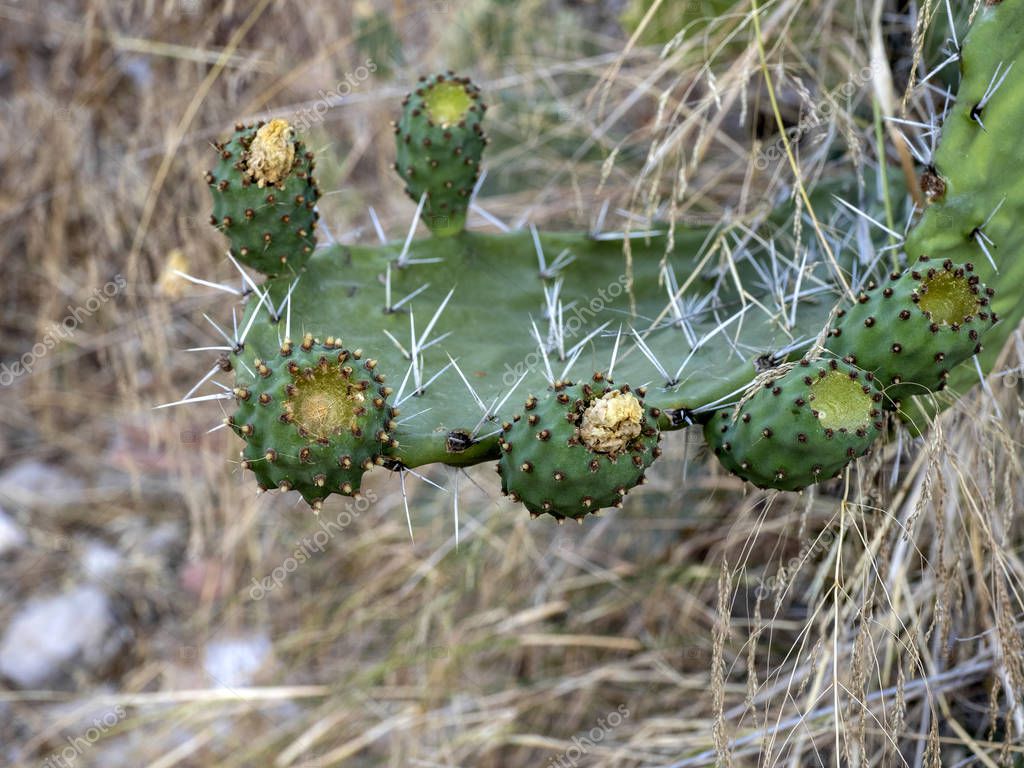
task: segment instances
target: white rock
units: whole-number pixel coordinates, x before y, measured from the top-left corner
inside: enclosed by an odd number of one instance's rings
[[[27,536],[20,526],[7,514],[0,508],[0,557],[23,546],[27,541]]]
[[[145,529],[141,541],[138,547],[140,551],[148,555],[166,558],[171,557],[176,549],[185,547],[186,534],[184,528],[178,521],[164,521],[153,526],[146,520]]]
[[[9,498],[26,505],[33,505],[57,502],[72,499],[82,491],[84,486],[81,480],[63,469],[28,458],[16,464],[0,474],[0,496]]]
[[[260,634],[234,637],[213,641],[206,645],[204,653],[203,668],[214,686],[228,688],[246,687],[252,684],[256,674],[271,658],[272,644],[268,636]]]
[[[31,599],[17,612],[8,625],[0,642],[0,674],[24,688],[39,687],[57,680],[65,674],[72,663],[90,669],[100,667],[118,648],[112,643],[114,623],[110,602],[106,594],[94,586],[83,586],[56,596]]]
[[[115,549],[102,542],[96,541],[91,541],[86,544],[81,557],[81,565],[86,576],[91,579],[101,580],[110,577],[121,567],[123,559],[120,553]]]

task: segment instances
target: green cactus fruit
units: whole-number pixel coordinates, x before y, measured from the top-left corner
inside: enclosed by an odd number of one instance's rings
[[[273,359],[255,359],[252,371],[239,372],[234,394],[239,407],[227,423],[246,441],[241,466],[254,472],[261,487],[298,491],[315,510],[330,493],[357,494],[363,473],[373,466],[384,464],[384,453],[398,445],[390,435],[397,412],[387,404],[389,392],[374,360],[363,360],[361,351],[344,349],[340,340],[329,336],[321,342],[308,333],[298,347],[286,340]]]
[[[980,283],[970,263],[960,266],[947,259],[940,264],[923,257],[913,268],[902,273],[893,273],[885,283],[859,295],[855,304],[844,312],[831,332],[826,347],[850,363],[872,373],[884,389],[886,405],[894,405],[908,397],[943,389],[951,369],[981,350],[981,337],[997,320],[988,303],[994,292]]]
[[[480,175],[480,163],[487,140],[481,127],[486,106],[482,103],[478,88],[467,78],[459,78],[449,73],[421,79],[419,86],[403,100],[403,114],[394,128],[397,149],[396,169],[406,184],[406,192],[417,203],[426,195],[421,218],[436,236],[449,236],[463,231],[473,186]]]
[[[525,404],[525,414],[504,425],[504,434],[500,444],[502,454],[498,467],[504,493],[521,502],[534,514],[548,513],[560,520],[569,517],[579,519],[603,507],[619,506],[628,490],[642,482],[645,471],[660,453],[658,446],[660,435],[655,425],[660,413],[657,409],[644,410],[643,390],[633,391],[627,386],[616,387],[600,374],[595,374],[593,384],[556,383],[546,398],[530,397]]]
[[[211,223],[230,238],[232,256],[241,263],[269,275],[298,272],[307,262],[316,244],[314,230],[318,214],[315,207],[319,191],[313,176],[314,161],[312,153],[305,150],[303,143],[294,139],[293,130],[284,119],[274,119],[269,122],[246,126],[238,125],[228,143],[217,145],[221,161],[205,175],[213,198]]]
[[[873,377],[846,363],[835,360],[803,361],[781,367],[764,376],[735,409],[718,411],[705,427],[705,436],[710,447],[728,470],[759,487],[793,491],[835,476],[852,460],[866,453],[882,429],[880,402],[883,396],[872,381]]]

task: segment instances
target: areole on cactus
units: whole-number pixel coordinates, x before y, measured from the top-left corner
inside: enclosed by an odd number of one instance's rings
[[[999,78],[1024,56],[1019,46],[1008,48],[1002,35],[1024,27],[1024,0],[983,5],[963,45],[959,98],[946,117],[934,166],[923,169],[930,205],[905,239],[902,269],[894,270],[880,239],[873,262],[864,264],[852,253],[804,244],[797,259],[787,203],[757,221],[758,235],[739,255],[708,252],[711,228],[667,228],[653,221],[640,232],[542,232],[532,227],[493,235],[465,229],[485,145],[481,93],[468,79],[449,73],[420,80],[394,126],[397,171],[432,236],[381,245],[321,245],[314,250],[317,190],[311,157],[282,120],[236,130],[207,177],[214,199],[214,224],[230,239],[232,257],[267,276],[247,298],[240,337],[221,365],[235,372],[237,409],[229,424],[246,442],[242,460],[264,488],[296,489],[314,506],[332,493],[357,494],[363,472],[377,465],[397,471],[437,462],[458,467],[497,460],[503,489],[534,512],[577,518],[620,501],[657,457],[660,434],[700,423],[726,468],[759,486],[792,491],[834,476],[886,432],[885,408],[906,414],[946,384],[963,391],[977,379],[972,355],[984,371],[1023,315],[1020,218],[1024,212],[1019,173],[993,173],[987,164],[1024,168],[1016,127],[1024,122],[1024,86]],[[830,204],[830,197],[811,195],[815,204]]]

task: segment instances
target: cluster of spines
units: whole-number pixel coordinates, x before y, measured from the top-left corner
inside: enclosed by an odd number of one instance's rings
[[[502,491],[514,501],[523,503],[534,517],[546,512],[559,520],[574,518],[578,520],[604,507],[621,507],[623,498],[631,488],[643,483],[645,471],[660,454],[660,433],[655,425],[661,412],[656,408],[644,409],[644,388],[633,390],[627,385],[616,387],[600,373],[595,373],[592,383],[556,382],[545,398],[530,396],[523,405],[524,411],[505,423],[499,445],[502,455],[496,470],[502,478]],[[626,398],[639,409],[640,418],[618,449],[613,451],[595,450],[583,430],[586,412],[599,400],[610,397]]]
[[[297,272],[305,265],[315,248],[316,204],[320,194],[313,172],[315,165],[313,153],[306,150],[303,142],[293,139],[291,126],[279,119],[268,123],[236,124],[234,134],[227,142],[214,144],[219,156],[218,166],[204,174],[215,204],[210,223],[228,237],[231,243],[231,253],[239,262],[269,275]],[[272,142],[277,146],[260,154],[271,159],[254,163],[253,144]]]
[[[246,442],[240,467],[255,472],[261,489],[297,490],[316,511],[329,494],[355,495],[359,491],[362,475],[374,466],[385,465],[387,455],[399,445],[393,434],[398,411],[387,403],[391,391],[373,359],[363,359],[362,350],[348,351],[339,339],[328,336],[321,342],[308,333],[298,346],[285,340],[274,359],[255,358],[251,366],[255,380],[235,386],[234,395],[239,408],[227,422]]]

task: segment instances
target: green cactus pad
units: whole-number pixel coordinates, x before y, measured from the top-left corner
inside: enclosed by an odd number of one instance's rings
[[[979,360],[982,370],[991,371],[1005,341],[1024,318],[1024,302],[1019,300],[1019,291],[1024,282],[1024,228],[1019,224],[1024,216],[1024,143],[1020,139],[1020,127],[1024,122],[1024,46],[1019,44],[1024,31],[1024,1],[1007,0],[979,3],[969,31],[961,42],[960,78],[954,106],[941,118],[942,136],[930,166],[923,171],[922,181],[930,202],[920,220],[908,234],[905,248],[911,263],[923,253],[935,261],[949,258],[958,263],[973,262],[977,276],[998,292],[990,307],[1002,318],[1001,329],[991,333]],[[965,391],[978,382],[974,367],[963,366],[951,372],[950,387],[955,391]],[[928,401],[919,403],[926,413],[934,410]]]
[[[266,305],[250,294],[238,327],[251,327],[240,357],[252,368],[252,357],[269,357],[277,350],[284,320],[268,313],[266,306],[289,307],[293,325],[321,337],[341,331],[349,347],[371,350],[395,388],[395,405],[407,411],[395,433],[401,444],[394,457],[409,468],[440,462],[463,467],[501,456],[495,429],[511,418],[525,393],[545,391],[550,382],[530,323],[544,308],[543,288],[554,280],[540,281],[536,252],[530,230],[496,234],[467,231],[450,238],[425,237],[411,242],[408,266],[397,268],[402,242],[386,246],[336,245],[317,249],[300,279],[280,277],[265,281]],[[648,385],[645,402],[660,409],[659,429],[681,429],[682,411],[725,399],[755,376],[756,359],[783,347],[796,335],[816,335],[827,321],[835,298],[828,294],[802,300],[794,331],[761,322],[744,325],[745,349],[725,352],[712,343],[693,349],[680,329],[664,323],[646,335],[645,343],[668,368],[670,378],[683,366],[679,381],[669,382],[635,346],[629,328],[630,298],[624,286],[622,242],[596,240],[585,234],[538,232],[545,254],[571,253],[577,258],[558,272],[564,282],[560,299],[573,315],[566,314],[567,348],[585,341],[586,351],[575,365],[597,371],[610,365],[621,326],[623,330],[614,379]],[[654,317],[666,307],[665,288],[658,284],[659,260],[665,253],[665,236],[631,243],[636,266],[635,296],[641,317]],[[680,275],[694,269],[706,230],[677,232],[671,256]],[[450,361],[455,360],[483,404],[505,403],[479,428],[482,411]],[[428,326],[427,347],[418,357],[423,380],[417,384],[411,358],[413,339],[422,339]],[[691,321],[697,334],[711,334],[718,322],[710,311]],[[548,353],[557,378],[571,359],[552,348]],[[392,301],[417,294],[397,311],[388,309],[386,287],[389,263]],[[687,287],[686,296],[701,296],[713,282],[701,276]],[[447,435],[456,432],[472,436],[469,446],[454,452]],[[606,333],[590,335],[606,323]],[[525,374],[513,397],[506,398]]]
[[[316,202],[320,194],[312,174],[314,166],[313,155],[306,151],[303,144],[293,138],[293,131],[286,121],[277,118],[268,123],[245,126],[239,125],[228,142],[217,146],[220,156],[217,166],[205,175],[214,201],[211,223],[231,239],[231,255],[241,263],[270,275],[298,272],[307,262],[315,246]]]
[[[859,295],[857,302],[842,314],[827,343],[827,347],[850,363],[873,373],[884,390],[887,404],[895,404],[908,397],[942,389],[952,368],[981,350],[981,337],[997,318],[989,308],[989,300],[993,292],[980,284],[970,263],[960,266],[947,259],[941,265],[923,257],[915,267],[902,273],[893,273],[885,283]]]
[[[239,372],[234,394],[239,407],[228,423],[247,443],[242,455],[242,467],[253,471],[261,487],[297,491],[315,508],[330,493],[352,495],[358,492],[363,472],[384,462],[383,454],[397,445],[390,435],[396,413],[387,403],[389,392],[374,360],[363,360],[361,351],[344,349],[339,339],[329,337],[320,342],[308,334],[297,347],[286,340],[272,359],[255,359],[251,371],[247,365]]]
[[[435,235],[446,236],[463,231],[471,193],[480,172],[480,163],[486,142],[482,127],[485,106],[480,99],[479,91],[468,78],[459,78],[449,73],[421,79],[419,86],[403,100],[403,114],[394,129],[396,137],[396,169],[406,184],[406,192],[416,203],[426,194],[421,218]]]
[[[579,519],[603,507],[618,506],[629,489],[642,482],[644,472],[661,452],[657,445],[660,435],[655,425],[660,413],[655,409],[645,410],[642,390],[632,391],[628,386],[616,387],[597,373],[592,384],[557,383],[545,398],[530,397],[526,402],[524,413],[505,425],[498,471],[502,478],[502,492],[524,504],[533,514],[548,513],[559,519],[570,517]]]
[[[811,362],[804,360],[764,376],[735,409],[719,411],[705,426],[705,437],[716,455],[728,470],[759,487],[793,491],[835,476],[853,459],[866,453],[882,429],[880,403],[882,396],[872,381],[872,377],[845,363],[836,360]]]

